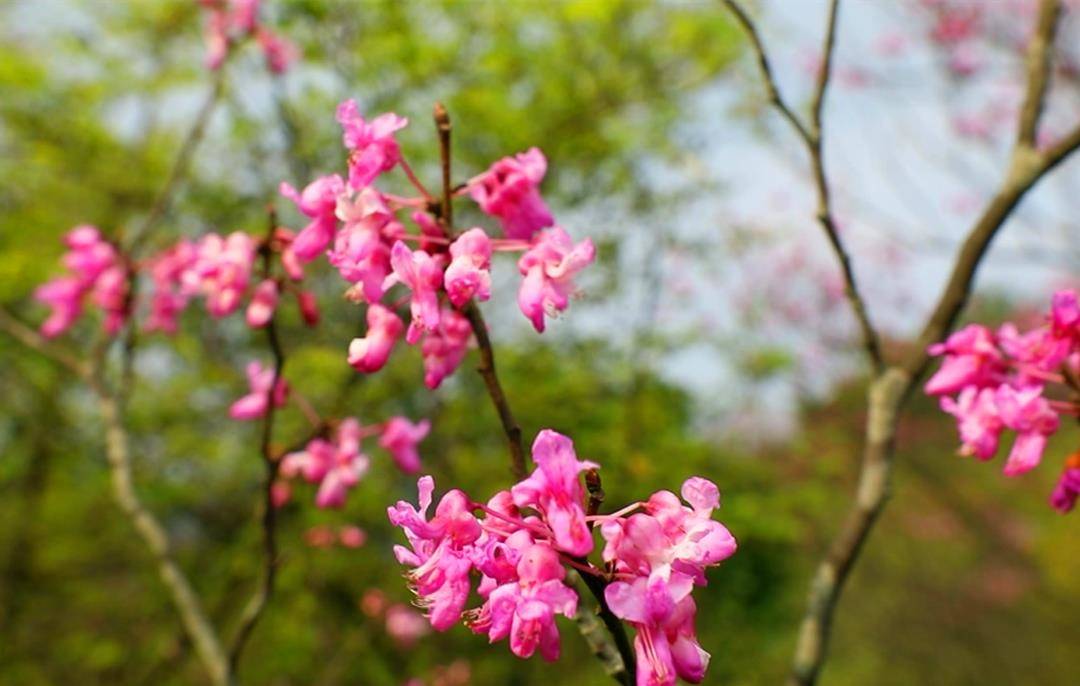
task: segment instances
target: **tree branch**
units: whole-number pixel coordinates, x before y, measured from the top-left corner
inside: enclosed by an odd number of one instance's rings
[[[584,638],[594,653],[602,661],[606,673],[625,686],[632,686],[636,679],[635,655],[622,623],[608,608],[604,594],[605,580],[586,574],[579,574],[598,602],[597,614],[610,633],[615,645],[611,645],[606,636],[598,630],[595,618],[590,618],[580,611],[575,619]],[[498,414],[510,451],[512,472],[515,480],[525,479],[527,472],[521,428],[515,418],[497,375],[494,351],[482,313],[474,301],[470,300],[461,311],[469,322],[477,342],[480,359],[477,369],[483,379],[490,398]],[[455,235],[452,212],[453,186],[451,179],[451,119],[442,103],[437,103],[434,109],[434,119],[439,134],[442,175],[442,195],[439,210],[440,220],[448,237],[453,239]]]
[[[902,365],[894,366],[876,375],[869,388],[864,448],[855,501],[814,576],[798,638],[789,684],[807,686],[814,684],[824,664],[835,609],[846,580],[888,498],[899,414],[930,361],[927,346],[948,336],[969,295],[975,274],[993,238],[1028,191],[1049,171],[1080,146],[1080,127],[1043,155],[1033,151],[1032,142],[1046,88],[1046,73],[1053,37],[1058,0],[1042,0],[1037,31],[1028,48],[1028,65],[1041,65],[1041,69],[1030,69],[1019,133],[1005,181],[971,229],[958,254],[949,279],[912,352]]]
[[[804,124],[780,94],[763,41],[753,21],[735,0],[723,0],[725,4],[749,37],[771,103],[790,124],[808,152],[817,201],[816,217],[823,230],[840,266],[845,286],[845,293],[858,324],[866,353],[875,373],[881,373],[885,364],[877,332],[872,323],[856,277],[851,259],[841,238],[831,200],[831,192],[824,166],[822,115],[825,95],[829,81],[834,50],[839,0],[832,0],[829,6],[828,20],[822,50],[822,62],[812,97],[810,127]]]
[[[237,630],[229,650],[229,666],[234,675],[238,671],[240,658],[250,636],[262,615],[274,591],[278,561],[277,539],[276,535],[277,511],[273,496],[273,486],[278,474],[279,460],[272,447],[273,426],[277,408],[274,401],[277,386],[282,377],[285,361],[285,354],[278,334],[275,313],[265,326],[267,342],[274,361],[274,372],[272,384],[267,392],[267,408],[262,427],[260,453],[265,470],[264,484],[260,518],[263,538],[263,571],[257,587],[241,614]],[[276,228],[276,216],[271,206],[269,213],[269,225],[265,241],[261,247],[262,255],[262,279],[272,278],[272,245]]]
[[[165,215],[182,180],[187,173],[194,153],[205,134],[208,123],[225,90],[225,65],[223,64],[214,74],[211,88],[197,114],[195,121],[181,145],[164,184],[158,193],[147,214],[131,233],[128,239],[127,254],[134,256],[150,236],[153,230]]]
[[[55,346],[36,331],[25,324],[7,311],[6,308],[0,307],[0,328],[17,341],[70,371],[83,380],[90,379],[91,371],[89,366],[71,354]]]

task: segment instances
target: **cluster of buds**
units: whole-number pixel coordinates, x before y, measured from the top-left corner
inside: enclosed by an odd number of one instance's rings
[[[1050,311],[1043,325],[1022,334],[1012,322],[1002,325],[996,332],[977,324],[968,325],[929,349],[932,355],[945,357],[941,367],[927,383],[925,389],[928,394],[939,396],[942,409],[956,417],[962,444],[961,453],[987,461],[996,455],[1003,432],[1010,429],[1017,435],[1004,468],[1005,474],[1012,476],[1029,471],[1040,463],[1049,438],[1060,427],[1060,416],[1080,416],[1080,304],[1076,291],[1064,290],[1054,294]],[[1052,505],[1061,512],[1071,511],[1080,492],[1080,465],[1074,458],[1067,465],[1051,499]]]
[[[320,508],[336,508],[344,506],[348,492],[366,475],[371,460],[362,450],[363,439],[378,436],[378,445],[389,453],[400,469],[409,474],[418,471],[420,466],[417,445],[428,433],[431,424],[426,420],[415,424],[403,417],[394,417],[383,424],[363,426],[354,418],[347,418],[336,425],[331,441],[321,437],[311,439],[302,450],[286,454],[281,461],[279,474],[282,479],[276,486],[275,500],[279,506],[288,501],[291,491],[288,481],[300,476],[309,483],[319,484],[314,503]],[[264,399],[270,394],[263,391]]]
[[[128,265],[114,245],[104,239],[96,226],[81,225],[72,229],[64,238],[68,249],[61,261],[71,274],[50,280],[36,289],[35,298],[51,307],[51,314],[40,328],[42,334],[50,338],[60,335],[74,325],[83,312],[84,303],[88,298],[104,312],[104,329],[110,335],[119,332],[128,317],[129,305]]]
[[[696,683],[702,681],[710,657],[697,643],[692,588],[706,584],[705,570],[735,553],[736,541],[724,526],[710,517],[720,501],[717,486],[697,476],[685,481],[681,492],[689,507],[670,491],[660,491],[611,515],[589,515],[580,474],[599,468],[594,463],[578,460],[569,437],[543,429],[531,447],[536,470],[509,490],[498,492],[485,503],[474,502],[460,489],[446,492],[428,519],[434,488],[433,478],[425,476],[418,481],[419,507],[403,501],[387,509],[391,523],[402,528],[411,547],[395,546],[396,559],[412,568],[407,576],[433,627],[442,632],[461,620],[476,633],[487,634],[491,643],[508,637],[512,653],[526,659],[538,651],[544,659],[557,660],[561,646],[555,616],[573,617],[577,611],[578,595],[566,582],[568,567],[605,580],[605,599],[612,612],[635,628],[639,684],[673,685],[677,677]],[[605,541],[600,568],[588,562],[597,527]],[[465,611],[474,571],[480,576],[477,592],[484,601],[478,608]]]
[[[536,149],[497,161],[491,168],[461,185],[453,194],[471,196],[484,212],[500,221],[505,238],[493,238],[479,226],[453,236],[441,215],[442,207],[416,178],[403,156],[395,135],[408,121],[390,112],[365,121],[353,99],[339,105],[336,116],[343,129],[343,144],[349,152],[346,178],[336,174],[319,177],[300,191],[283,182],[281,190],[310,221],[296,236],[292,249],[301,263],[325,256],[349,285],[345,295],[354,302],[367,304],[367,332],[349,344],[348,361],[357,370],[368,374],[383,367],[401,336],[411,345],[420,344],[425,366],[425,384],[433,389],[460,364],[471,338],[470,324],[460,311],[473,300],[484,301],[491,297],[490,265],[494,251],[524,252],[517,265],[523,277],[518,294],[519,307],[539,332],[545,329],[545,319],[566,309],[575,290],[573,277],[596,257],[594,245],[587,239],[577,244],[554,221],[538,190],[546,171],[546,158]],[[399,166],[419,193],[418,197],[401,197],[383,193],[373,185],[380,175]],[[396,284],[407,290],[408,324],[383,299]],[[416,231],[410,234],[397,212],[408,210]]]
[[[196,0],[207,13],[204,35],[206,47],[205,65],[212,70],[219,69],[233,48],[253,37],[263,52],[267,68],[274,74],[283,74],[298,57],[298,50],[292,43],[265,26],[259,19],[260,0]]]

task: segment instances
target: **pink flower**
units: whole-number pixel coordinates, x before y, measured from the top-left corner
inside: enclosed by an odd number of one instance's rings
[[[299,311],[304,322],[310,327],[316,327],[320,319],[320,313],[317,301],[315,296],[311,291],[305,290],[296,290],[295,294]]]
[[[1060,477],[1051,495],[1050,502],[1053,508],[1064,514],[1069,512],[1074,508],[1080,493],[1080,466],[1071,466],[1067,464]]]
[[[303,451],[288,454],[282,459],[281,474],[288,479],[301,474],[309,483],[319,483],[315,504],[320,508],[332,508],[344,506],[349,490],[357,484],[369,468],[370,460],[360,449],[362,431],[359,422],[353,418],[348,418],[339,424],[334,443],[318,438],[309,442]]]
[[[105,314],[104,328],[107,334],[113,335],[120,331],[127,317],[128,301],[128,284],[129,274],[125,267],[118,265],[110,268],[101,273],[94,282],[93,291],[93,301]]]
[[[246,323],[253,328],[260,328],[267,325],[273,317],[279,298],[277,282],[272,279],[266,279],[259,283],[255,290],[246,312]]]
[[[1076,291],[1068,289],[1058,291],[1053,294],[1051,308],[1051,327],[1055,336],[1061,338],[1080,339],[1080,305]]]
[[[400,282],[412,291],[410,306],[412,318],[405,340],[410,344],[416,344],[423,332],[436,330],[439,324],[439,315],[438,290],[442,284],[443,272],[438,262],[429,254],[420,250],[412,251],[401,241],[396,241],[391,251],[391,264],[394,272],[383,282],[383,289],[387,290],[395,284]]]
[[[264,416],[271,401],[275,407],[280,407],[285,404],[288,394],[288,386],[283,378],[279,378],[275,386],[274,382],[275,370],[271,367],[264,368],[258,361],[253,361],[248,364],[246,371],[250,388],[250,392],[236,401],[230,406],[229,413],[230,417],[237,420],[251,420]]]
[[[386,422],[379,440],[379,445],[390,453],[400,469],[407,473],[414,473],[420,470],[420,460],[417,448],[417,444],[427,435],[430,429],[430,421],[424,420],[415,424],[404,417],[396,416]]]
[[[40,328],[42,335],[48,338],[52,338],[61,334],[70,328],[82,314],[82,299],[86,289],[77,277],[68,276],[53,279],[38,287],[34,293],[34,298],[50,307],[52,312]]]
[[[279,189],[281,195],[293,201],[300,212],[313,220],[296,235],[291,247],[297,259],[303,262],[309,262],[324,252],[333,239],[337,226],[336,210],[339,198],[345,191],[345,183],[337,174],[317,178],[299,193],[290,184],[282,182]]]
[[[254,31],[257,25],[258,13],[260,0],[229,0],[229,6],[230,12],[229,16],[231,27],[235,30],[241,33],[250,33]]]
[[[449,247],[452,259],[444,275],[445,289],[450,300],[455,306],[460,308],[471,298],[475,296],[478,300],[485,301],[489,299],[491,278],[489,273],[492,251],[491,242],[482,229],[474,228],[462,233]]]
[[[1068,338],[1062,338],[1055,335],[1050,327],[1042,327],[1021,335],[1013,324],[1007,322],[999,329],[998,336],[1002,350],[1008,355],[1023,365],[1028,365],[1041,372],[1052,372],[1057,370],[1072,351],[1072,341]],[[1033,377],[1021,368],[1017,376],[1021,383],[1038,383],[1039,379]]]
[[[989,388],[978,389],[974,386],[969,386],[961,391],[956,400],[945,396],[939,400],[941,409],[957,418],[959,432],[962,444],[961,453],[975,456],[982,460],[990,460],[996,453],[1004,426],[997,407],[994,390]]]
[[[343,143],[351,151],[349,159],[349,185],[356,190],[367,186],[380,174],[393,168],[401,158],[399,147],[393,134],[407,125],[409,121],[392,113],[383,114],[368,122],[363,119],[354,100],[348,99],[340,104],[337,110],[336,118],[343,128]]]
[[[537,230],[553,225],[553,219],[538,190],[539,185],[546,173],[547,162],[542,152],[535,147],[525,152],[498,160],[485,172],[472,179],[469,184],[470,194],[484,212],[500,219],[507,238],[529,240]]]
[[[418,639],[428,634],[430,630],[429,624],[421,614],[407,605],[395,604],[386,609],[385,624],[387,633],[398,645],[404,648],[412,647]]]
[[[1006,365],[992,331],[982,325],[972,324],[952,334],[945,342],[930,346],[929,353],[936,356],[946,355],[941,367],[926,384],[925,392],[931,395],[951,394],[971,385],[981,388],[999,385],[1004,379]]]
[[[181,280],[184,272],[190,268],[196,256],[195,246],[187,240],[182,240],[174,246],[153,257],[148,265],[153,287],[150,303],[151,313],[145,325],[146,331],[160,331],[170,334],[175,334],[177,330],[177,319],[187,304],[189,296],[181,290]]]
[[[495,588],[470,622],[471,628],[479,633],[487,633],[491,642],[510,636],[510,651],[522,658],[530,658],[539,647],[542,658],[551,661],[557,660],[560,652],[559,634],[555,622],[556,613],[571,618],[576,612],[578,598],[575,592],[563,583],[566,573],[555,550],[545,543],[533,543],[523,550],[516,566],[516,579]]]
[[[429,389],[436,389],[445,378],[454,372],[466,355],[472,334],[471,326],[468,320],[458,312],[450,308],[444,308],[441,313],[437,330],[428,332],[424,339],[421,348],[425,373],[424,382]]]
[[[567,233],[560,226],[539,233],[532,246],[518,261],[519,272],[524,276],[518,295],[518,302],[521,310],[539,332],[543,332],[545,327],[544,315],[551,317],[567,308],[570,296],[574,290],[573,277],[595,259],[595,249],[590,239],[586,239],[575,246]]]
[[[209,12],[204,29],[204,40],[206,47],[206,54],[204,60],[205,66],[211,70],[216,70],[221,67],[229,51],[230,41],[228,34],[228,17],[224,12],[218,9],[214,9]]]
[[[116,265],[119,257],[114,247],[102,237],[98,229],[90,225],[78,225],[65,235],[65,242],[70,250],[62,257],[62,263],[78,277],[82,283],[88,287],[106,270]]]
[[[282,74],[299,58],[299,50],[292,42],[277,34],[260,26],[256,34],[256,38],[263,52],[267,69],[274,74]]]
[[[1041,385],[1018,389],[1003,384],[997,389],[995,400],[1003,424],[1018,433],[1004,470],[1006,475],[1013,476],[1028,471],[1039,464],[1049,436],[1058,430],[1059,418],[1042,395],[1043,389]]]
[[[384,233],[397,223],[381,195],[373,187],[363,189],[353,197],[343,195],[339,197],[336,212],[337,217],[345,222],[345,227],[337,233],[329,259],[346,281],[357,285],[355,293],[368,303],[378,302],[383,294],[383,283],[390,272],[390,250]]]
[[[197,243],[195,256],[187,270],[181,276],[183,292],[188,295],[200,294],[205,297],[208,312],[215,317],[227,316],[237,309],[248,286],[255,256],[255,246],[250,236],[241,232],[235,232],[224,238],[216,234],[207,234]]]
[[[367,313],[367,333],[365,337],[353,339],[348,348],[348,363],[359,372],[369,373],[379,370],[386,364],[395,342],[401,335],[404,325],[394,312],[378,303],[369,306]]]
[[[443,496],[432,519],[426,520],[427,510],[431,503],[434,483],[430,476],[423,476],[418,480],[419,510],[403,500],[388,509],[388,516],[392,524],[403,529],[413,550],[396,545],[394,551],[398,561],[415,568],[407,575],[420,605],[428,610],[429,621],[436,630],[445,631],[460,619],[470,591],[469,575],[472,565],[465,550],[481,536],[480,524],[471,513],[469,500],[462,491],[452,490]]]
[[[365,531],[359,527],[350,525],[342,527],[338,533],[339,542],[345,547],[355,549],[363,546],[367,540],[367,535]]]
[[[511,490],[514,504],[518,507],[532,506],[538,510],[551,528],[555,544],[561,549],[574,555],[584,556],[593,548],[593,539],[585,520],[584,501],[584,490],[579,477],[581,472],[599,467],[595,463],[577,460],[572,441],[564,435],[545,429],[538,434],[532,447],[532,456],[537,467],[529,477],[515,485]]]

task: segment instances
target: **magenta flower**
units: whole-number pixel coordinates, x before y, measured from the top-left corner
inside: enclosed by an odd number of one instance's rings
[[[61,334],[70,328],[82,314],[82,302],[85,291],[85,287],[78,277],[66,276],[51,280],[38,287],[34,293],[34,298],[50,307],[52,312],[40,328],[41,334],[49,339]]]
[[[61,261],[73,275],[59,277],[43,284],[35,290],[34,298],[52,308],[50,315],[40,328],[42,335],[50,338],[59,335],[71,327],[81,315],[85,296],[92,293],[93,302],[105,313],[104,330],[111,335],[119,331],[127,318],[129,274],[115,248],[103,238],[97,228],[89,225],[79,225],[68,232],[64,239],[68,249]]]
[[[297,259],[303,262],[309,262],[324,252],[333,239],[337,226],[336,210],[339,198],[345,191],[345,182],[336,174],[317,178],[300,193],[288,183],[282,182],[279,188],[281,195],[294,202],[300,212],[311,219],[310,223],[296,235],[291,247]]]
[[[254,31],[258,22],[258,13],[260,0],[228,0],[229,10],[229,22],[232,28],[238,32],[246,34]]]
[[[411,607],[398,603],[388,607],[385,614],[385,626],[387,634],[402,648],[409,648],[415,645],[418,639],[428,634],[430,630],[429,624],[423,616]]]
[[[490,299],[490,269],[492,249],[490,240],[482,228],[473,228],[461,234],[450,246],[451,261],[444,274],[444,284],[448,298],[455,306],[460,308],[471,298],[475,296],[480,302]]]
[[[559,634],[555,622],[556,613],[571,618],[576,612],[578,598],[575,592],[563,583],[566,573],[557,553],[547,543],[533,543],[522,551],[516,565],[516,579],[494,588],[481,608],[475,612],[469,626],[478,633],[487,633],[491,642],[510,637],[510,650],[520,658],[530,658],[539,647],[541,656],[548,661],[558,660],[560,650]]]
[[[291,453],[282,458],[281,473],[286,479],[301,475],[307,482],[319,484],[315,503],[318,508],[332,508],[344,506],[349,490],[358,483],[369,468],[370,460],[360,450],[361,426],[355,418],[349,418],[341,422],[337,430],[334,443],[317,437],[309,442],[303,451]]]
[[[394,345],[404,329],[404,325],[393,311],[378,303],[369,306],[367,313],[367,333],[365,337],[352,339],[348,349],[348,363],[358,371],[366,373],[374,372],[382,368],[386,363]]]
[[[265,279],[256,286],[253,295],[246,312],[246,323],[253,328],[260,328],[267,325],[273,317],[279,300],[278,284],[272,279]]]
[[[1055,292],[1052,297],[1051,308],[1051,327],[1056,337],[1076,340],[1080,339],[1080,305],[1076,291],[1068,289]]]
[[[349,163],[349,185],[356,190],[369,185],[380,174],[393,168],[401,158],[399,147],[394,137],[394,133],[408,125],[408,120],[391,113],[382,114],[367,123],[360,114],[356,103],[352,98],[340,103],[336,113],[336,118],[343,128],[343,144],[350,150]]]
[[[170,334],[175,334],[177,330],[177,319],[188,303],[188,295],[182,291],[181,284],[182,275],[192,266],[196,256],[196,247],[186,239],[153,257],[148,265],[153,287],[150,303],[150,315],[145,325],[147,331],[160,331]]]
[[[973,455],[982,460],[990,460],[996,453],[1004,426],[996,403],[994,390],[989,388],[978,389],[972,386],[962,390],[956,399],[946,397],[940,398],[940,406],[942,410],[956,417],[962,445],[961,454]]]
[[[537,509],[551,528],[555,545],[568,553],[580,556],[585,555],[593,548],[593,539],[585,520],[584,501],[585,494],[579,476],[582,471],[599,468],[595,463],[577,460],[572,441],[567,437],[554,431],[545,429],[538,434],[532,447],[532,456],[537,467],[529,477],[515,485],[511,490],[514,503],[517,507],[533,506]]]
[[[995,400],[1002,423],[1008,428],[1017,432],[1017,436],[1004,469],[1006,475],[1014,476],[1030,470],[1039,464],[1049,436],[1059,429],[1059,418],[1042,395],[1043,386],[1032,386],[1020,389],[1003,385],[997,389]]]
[[[557,312],[565,310],[574,291],[573,277],[595,259],[595,249],[590,239],[586,239],[575,246],[567,233],[561,227],[554,227],[539,234],[535,239],[533,245],[518,261],[519,272],[524,276],[518,295],[518,302],[521,310],[539,332],[543,332],[545,327],[545,316],[554,317]]]
[[[288,385],[283,378],[279,378],[275,386],[274,381],[274,369],[270,367],[265,368],[257,361],[253,361],[248,364],[246,371],[250,388],[250,392],[233,403],[229,409],[229,417],[238,420],[250,420],[262,417],[266,414],[270,401],[276,408],[284,405],[288,396]]]
[[[401,241],[396,241],[393,246],[390,259],[393,271],[383,283],[383,291],[388,290],[396,283],[401,283],[412,291],[410,306],[412,319],[406,335],[406,341],[410,344],[416,344],[423,332],[435,331],[439,325],[439,315],[438,290],[441,286],[443,274],[441,266],[430,254],[420,250],[412,251]]]
[[[263,52],[267,69],[274,74],[283,74],[299,58],[299,49],[291,41],[261,26],[256,33],[255,37]]]
[[[337,217],[345,222],[345,227],[337,233],[329,259],[345,280],[356,285],[352,292],[365,302],[374,303],[380,300],[384,291],[382,285],[390,271],[390,252],[385,232],[397,223],[378,191],[371,187],[363,189],[353,197],[344,194],[339,199],[336,211]]]
[[[1042,327],[1021,335],[1013,324],[1007,323],[999,327],[998,338],[1002,349],[1007,355],[1023,365],[1027,365],[1041,372],[1055,372],[1071,353],[1073,344],[1070,339],[1056,336],[1050,327]],[[1032,376],[1021,367],[1017,375],[1017,380],[1024,384],[1039,383],[1039,379]]]
[[[481,536],[480,524],[471,513],[469,499],[460,490],[452,490],[444,495],[430,521],[426,519],[434,488],[434,480],[429,476],[423,476],[418,481],[419,509],[402,500],[388,509],[388,516],[392,524],[403,529],[412,549],[395,546],[394,551],[399,562],[414,567],[408,577],[420,605],[428,610],[429,621],[436,630],[445,631],[459,620],[468,598],[470,588],[469,575],[472,565],[465,550]]]
[[[539,192],[538,188],[546,173],[547,162],[542,152],[535,147],[525,152],[498,160],[485,172],[472,179],[469,184],[469,192],[484,213],[500,218],[506,237],[513,239],[529,240],[540,229],[553,225],[553,219]]]
[[[1050,500],[1051,506],[1063,514],[1070,512],[1074,508],[1080,493],[1080,466],[1071,466],[1067,464],[1060,477],[1052,493]]]
[[[441,313],[438,328],[434,331],[429,331],[424,338],[421,348],[425,373],[424,382],[429,389],[436,389],[445,378],[454,372],[466,355],[472,335],[472,330],[469,321],[457,311],[450,308],[444,308]]]
[[[187,270],[181,276],[183,292],[188,295],[200,294],[205,297],[208,312],[215,317],[227,316],[237,309],[248,286],[255,257],[255,246],[250,236],[242,232],[234,232],[225,238],[215,234],[209,234],[201,238],[196,247],[195,256]]]
[[[999,385],[1004,379],[1006,368],[1005,362],[992,331],[982,325],[972,324],[952,334],[945,342],[932,345],[929,349],[930,355],[945,355],[945,359],[940,368],[925,385],[925,392],[931,395],[942,395],[955,393],[968,386],[983,388]]]
[[[427,419],[414,424],[404,417],[396,416],[387,421],[383,428],[379,441],[379,445],[389,452],[400,469],[407,473],[414,473],[420,470],[420,461],[417,445],[428,433],[430,429],[430,423]]]
[[[305,324],[311,327],[317,326],[320,319],[320,312],[316,297],[311,291],[305,290],[295,290],[295,296],[297,300],[298,309]]]

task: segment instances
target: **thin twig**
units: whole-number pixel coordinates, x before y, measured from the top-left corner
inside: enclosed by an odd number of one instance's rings
[[[817,201],[816,218],[823,229],[840,266],[845,286],[845,294],[857,321],[865,350],[875,373],[880,373],[885,365],[878,334],[871,321],[865,301],[861,293],[850,256],[840,236],[832,204],[830,187],[824,166],[822,114],[825,96],[830,77],[834,50],[839,0],[832,0],[829,6],[828,18],[822,51],[822,61],[811,102],[811,119],[809,127],[804,124],[780,94],[763,42],[753,21],[735,0],[723,0],[725,4],[748,35],[760,69],[770,102],[792,126],[806,149],[810,160]]]
[[[0,329],[4,330],[7,334],[27,347],[52,360],[72,372],[79,378],[85,380],[90,377],[90,367],[70,353],[57,347],[36,331],[28,326],[11,314],[4,308],[0,306]]]
[[[229,651],[229,666],[234,674],[238,672],[240,658],[250,636],[262,615],[274,591],[278,561],[276,529],[277,521],[277,509],[274,502],[273,489],[279,470],[279,456],[274,454],[272,443],[273,429],[276,412],[275,395],[283,373],[285,356],[276,325],[276,314],[272,314],[265,327],[267,342],[274,361],[274,373],[271,385],[267,392],[267,407],[262,428],[260,451],[265,470],[260,519],[263,539],[263,569],[257,588],[242,612],[234,638]],[[262,279],[272,278],[273,237],[276,229],[276,215],[271,207],[269,214],[269,228],[262,248]]]
[[[612,613],[605,600],[604,590],[607,585],[605,579],[585,574],[579,574],[596,599],[598,606],[597,613],[610,633],[615,645],[611,646],[602,632],[598,632],[595,621],[591,622],[579,611],[578,625],[586,641],[603,664],[606,672],[622,685],[632,686],[636,679],[635,655],[622,622]],[[497,374],[493,348],[483,316],[475,302],[471,300],[460,310],[468,320],[477,342],[480,358],[478,370],[483,379],[490,398],[498,414],[509,447],[513,476],[518,480],[524,479],[527,473],[521,428],[514,416]],[[451,178],[451,123],[448,111],[438,102],[433,113],[439,134],[442,175],[442,196],[439,210],[440,220],[448,237],[453,239],[455,234],[452,211],[453,189]]]
[[[145,242],[151,235],[153,230],[165,215],[175,194],[179,189],[182,180],[187,173],[194,153],[205,134],[208,123],[225,90],[225,64],[215,72],[211,88],[198,112],[195,120],[179,149],[164,185],[160,190],[144,219],[131,233],[127,241],[127,254],[134,257]]]

